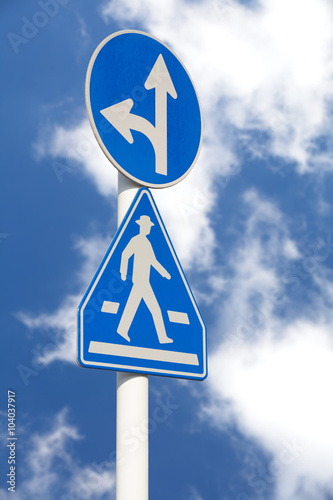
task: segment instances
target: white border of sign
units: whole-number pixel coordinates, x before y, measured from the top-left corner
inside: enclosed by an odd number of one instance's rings
[[[89,121],[97,141],[102,150],[111,163],[124,175],[127,177],[143,186],[155,188],[165,188],[174,185],[184,179],[192,169],[196,162],[200,153],[203,135],[202,114],[200,103],[196,89],[190,75],[184,65],[172,50],[158,38],[144,32],[137,30],[123,30],[112,34],[102,41],[95,50],[90,60],[87,70],[85,86],[85,97],[86,105]],[[192,84],[198,101],[201,121],[201,134],[197,154],[188,170],[180,177],[174,181],[162,184],[157,184],[146,182],[129,174],[112,156],[105,146],[101,137],[100,136],[95,123],[92,112],[90,98],[90,82],[92,69],[97,56],[106,43],[111,39],[127,33],[136,33],[153,39],[168,49],[176,58],[180,63],[186,72]]]

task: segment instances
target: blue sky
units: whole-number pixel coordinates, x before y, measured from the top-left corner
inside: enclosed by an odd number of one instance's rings
[[[16,499],[115,499],[115,372],[83,369],[76,364],[76,309],[116,231],[117,173],[101,151],[89,126],[84,99],[85,74],[92,52],[105,37],[121,29],[141,29],[161,39],[175,51],[190,72],[201,101],[205,133],[199,161],[185,180],[173,187],[152,192],[208,328],[209,377],[203,382],[150,377],[150,411],[152,418],[150,441],[150,498],[189,500],[328,500],[333,498],[333,458],[331,382],[333,377],[332,310],[333,295],[332,170],[333,9],[329,0],[271,0],[253,1],[117,0],[97,2],[74,0],[30,1],[1,4],[2,64],[2,178],[0,244],[2,285],[1,388],[2,443],[0,499],[10,498],[5,483],[8,470],[6,442],[6,389],[17,392],[18,473]],[[152,420],[155,408],[163,408],[167,415],[163,423]]]

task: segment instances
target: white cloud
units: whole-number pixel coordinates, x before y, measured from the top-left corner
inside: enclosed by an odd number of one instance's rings
[[[225,335],[231,344],[237,343],[250,336],[256,331],[269,325],[273,319],[272,310],[286,299],[282,281],[281,269],[288,267],[296,259],[300,259],[301,255],[296,243],[291,237],[287,221],[278,206],[260,195],[257,190],[246,190],[239,206],[240,213],[244,216],[244,221],[238,234],[237,241],[225,263],[227,297],[223,302],[221,309],[221,316]],[[217,334],[217,338],[221,338],[221,334]]]
[[[233,1],[216,0],[195,2],[162,0],[157,4],[152,0],[113,0],[104,4],[102,14],[106,21],[115,18],[122,22],[142,23],[145,29],[170,44],[182,58],[194,79],[203,105],[207,138],[218,137],[220,141],[229,141],[227,128],[231,125],[244,130],[265,129],[271,134],[271,142],[264,147],[270,152],[297,163],[299,171],[333,167],[328,154],[319,157],[317,163],[314,142],[318,135],[329,133],[331,123],[329,102],[332,98],[333,67],[330,58],[333,35],[332,4],[326,0],[310,0],[306,2],[299,0],[264,0],[249,6]]]
[[[320,292],[313,291],[309,292],[310,303],[304,298],[302,310],[291,308],[284,282],[284,270],[296,259],[303,264],[308,262],[308,257],[302,256],[289,233],[287,220],[277,205],[260,196],[256,191],[250,190],[243,197],[246,217],[235,246],[227,264],[228,269],[232,270],[227,287],[228,295],[224,300],[215,334],[218,340],[214,353],[210,356],[208,385],[210,390],[209,402],[202,411],[217,426],[223,428],[236,424],[242,433],[252,439],[273,455],[264,479],[258,467],[249,474],[249,486],[253,488],[253,495],[263,494],[263,489],[274,483],[276,500],[325,500],[325,491],[333,492],[333,477],[331,465],[333,458],[333,445],[331,427],[333,416],[333,406],[330,396],[330,386],[333,373],[333,346],[331,313],[332,295],[328,279],[330,275],[323,264],[328,252],[322,252],[323,246],[312,257],[315,264],[307,268],[313,280],[320,288]],[[284,305],[289,305],[284,314],[277,310]]]
[[[66,422],[66,412],[63,411],[57,415],[53,427],[50,431],[39,436],[35,434],[32,447],[28,454],[28,466],[31,472],[31,476],[25,481],[24,488],[22,488],[27,499],[36,494],[36,498],[44,498],[49,495],[57,481],[58,475],[54,466],[54,462],[57,458],[61,460],[65,468],[71,468],[71,463],[70,456],[66,448],[69,442],[80,438],[77,429]]]
[[[177,186],[154,194],[181,261],[187,267],[212,268],[216,237],[210,223],[210,215],[216,206],[219,186],[214,190],[215,180],[235,173],[240,161],[235,146],[244,146],[242,154],[275,154],[285,160],[295,162],[298,173],[311,172],[316,174],[332,168],[332,141],[327,141],[327,151],[316,147],[316,139],[329,135],[332,128],[331,111],[333,67],[330,57],[333,39],[332,4],[326,0],[268,0],[244,5],[234,1],[190,2],[183,0],[113,0],[103,4],[102,14],[106,22],[111,19],[145,29],[168,43],[182,59],[192,75],[200,96],[205,124],[205,139],[200,159],[190,175]],[[323,500],[326,490],[332,490],[332,407],[330,400],[333,359],[330,313],[332,304],[331,276],[318,259],[311,275],[323,296],[312,291],[313,303],[283,318],[276,310],[288,300],[281,273],[290,263],[303,258],[297,244],[290,235],[286,218],[279,208],[252,189],[244,194],[243,202],[246,207],[244,230],[224,267],[228,272],[216,285],[217,290],[228,289],[228,294],[221,306],[221,323],[226,339],[215,329],[216,352],[210,358],[210,405],[206,412],[216,425],[223,426],[236,422],[240,430],[272,454],[277,500]],[[77,126],[57,126],[48,141],[39,141],[37,148],[41,156],[51,156],[54,160],[75,157],[76,161],[66,165],[73,171],[79,163],[103,196],[116,195],[116,173],[99,149],[85,118]],[[63,308],[45,319],[30,317],[30,326],[55,325],[63,313],[71,310],[74,300],[69,297]],[[255,138],[254,131],[264,132],[263,139]],[[69,343],[69,330],[63,328]],[[84,136],[87,144],[79,145]]]
[[[182,263],[185,268],[192,266],[207,268],[212,264],[212,256],[215,244],[215,236],[210,224],[209,215],[216,201],[216,196],[212,188],[213,174],[221,167],[224,174],[227,174],[227,167],[231,160],[231,153],[224,154],[225,164],[221,166],[221,162],[213,164],[218,152],[222,155],[223,148],[212,145],[203,149],[201,162],[182,183],[166,190],[154,190],[154,196],[157,201],[162,216]],[[100,194],[111,199],[117,195],[117,171],[103,154],[94,137],[87,118],[72,127],[56,126],[53,130],[41,136],[34,147],[39,159],[47,157],[52,159],[52,166],[57,177],[60,182],[66,182],[66,176],[72,173],[81,171],[92,180]]]
[[[136,25],[141,22],[145,29],[165,41],[176,50],[188,68],[198,89],[203,110],[205,138],[200,159],[191,174],[177,186],[157,192],[156,196],[168,229],[185,268],[198,265],[207,269],[212,266],[216,239],[210,221],[217,199],[216,180],[224,176],[220,186],[235,173],[240,161],[236,146],[251,159],[271,153],[295,162],[299,172],[325,170],[332,167],[330,142],[327,151],[318,151],[315,142],[320,135],[327,135],[331,129],[330,102],[332,97],[333,67],[329,59],[333,36],[332,5],[326,0],[310,0],[304,3],[299,0],[266,0],[249,7],[234,1],[217,0],[196,2],[161,0],[158,4],[153,0],[113,0],[102,5],[101,13],[106,22],[111,18],[123,23]],[[88,121],[85,117],[75,125],[58,125],[43,134],[35,146],[40,157],[51,157],[54,170],[60,181],[69,173],[81,169],[104,196],[116,196],[117,173],[102,153],[90,129]],[[257,131],[264,132],[263,137],[255,135]],[[286,251],[294,252],[289,246]]]
[[[41,368],[56,360],[60,360],[72,363],[76,363],[76,332],[77,328],[76,315],[77,308],[82,296],[78,295],[70,295],[66,297],[58,309],[54,312],[37,314],[20,312],[16,314],[17,319],[21,321],[30,331],[41,330],[45,333],[49,332],[52,343],[46,337],[47,344],[41,347],[36,361]]]
[[[114,463],[107,459],[99,464],[94,463],[83,466],[75,459],[71,452],[71,447],[75,441],[82,439],[76,427],[68,422],[68,412],[64,409],[55,416],[48,430],[32,434],[29,441],[28,445],[20,450],[20,473],[19,482],[17,482],[15,495],[18,500],[58,499],[57,492],[62,490],[61,498],[82,499],[82,498],[100,500],[115,498],[115,476]],[[8,498],[4,490],[0,489],[0,498]]]
[[[207,174],[202,168],[204,164],[200,163],[194,171],[185,179],[180,183],[173,187],[168,189],[155,191],[153,194],[174,246],[181,262],[182,266],[186,269],[193,267],[207,270],[211,269],[214,263],[213,254],[216,243],[215,235],[211,225],[211,219],[210,214],[216,202],[216,194],[212,191],[211,180],[207,178]]]
[[[78,468],[73,475],[72,480],[69,487],[70,498],[101,499],[111,499],[115,498],[115,491],[116,481],[114,468],[114,464],[106,459],[105,461],[100,464],[95,464],[80,468]]]
[[[35,362],[40,370],[55,361],[61,361],[71,363],[76,363],[77,339],[77,308],[111,242],[109,237],[103,237],[98,234],[94,234],[88,238],[81,238],[76,241],[75,248],[81,258],[81,267],[73,277],[76,281],[78,292],[74,294],[69,294],[64,297],[58,308],[53,311],[40,313],[19,311],[14,316],[31,331],[44,333],[45,343],[36,348],[37,356],[34,356]],[[206,298],[198,293],[197,295],[207,302],[213,301],[225,284],[224,279],[216,275],[211,281],[209,286],[212,293],[208,293]],[[191,244],[196,245],[193,234],[184,229],[184,233],[187,237],[180,249],[186,262],[193,260]],[[201,255],[205,260],[196,263],[199,270],[208,265],[210,260],[210,255],[204,243],[199,241],[199,251],[195,255]],[[203,229],[207,244],[212,236],[211,231],[208,227]],[[200,212],[193,209],[190,217],[204,217]],[[162,197],[161,209],[163,217],[163,200],[167,205],[168,199]],[[29,373],[23,376],[25,381],[29,380]]]
[[[77,124],[67,127],[59,125],[49,128],[41,133],[39,138],[35,145],[35,149],[38,159],[45,157],[53,159],[52,166],[59,182],[63,182],[68,174],[79,171],[91,178],[100,193],[105,196],[115,195],[117,190],[117,177],[116,172],[103,153],[96,140],[89,124],[88,117],[80,120]]]
[[[200,495],[195,487],[191,487],[190,492],[190,497],[189,495],[188,500],[204,500],[202,496]]]
[[[276,481],[276,498],[280,500],[294,500],[299,487],[308,484],[301,498],[305,500],[324,498],[320,494],[320,489],[333,491],[333,475],[331,466],[333,459],[333,442],[331,429],[333,417],[333,406],[330,396],[333,373],[333,344],[330,324],[318,324],[300,320],[286,326],[281,321],[279,330],[265,330],[255,342],[245,341],[230,350],[227,344],[222,344],[210,360],[210,384],[212,392],[212,405],[209,410],[210,416],[218,426],[235,422],[243,433],[259,443],[272,454],[275,465],[271,465],[271,475]],[[314,490],[312,495],[308,490],[310,486]],[[225,401],[229,411],[225,412]],[[276,474],[274,478],[274,466]]]
[[[20,321],[32,331],[39,330],[46,334],[52,339],[52,344],[48,339],[48,343],[40,349],[39,356],[36,361],[40,366],[49,364],[57,360],[65,361],[71,363],[76,363],[77,316],[77,308],[110,243],[109,239],[96,234],[91,237],[86,239],[82,238],[77,241],[75,247],[82,257],[82,265],[77,275],[78,290],[78,294],[69,294],[63,300],[58,309],[49,313],[33,313],[19,312],[15,315]]]

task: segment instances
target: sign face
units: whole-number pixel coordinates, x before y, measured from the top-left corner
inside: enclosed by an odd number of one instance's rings
[[[198,156],[202,139],[202,122],[199,101],[192,81],[184,66],[169,48],[156,38],[142,32],[131,30],[116,33],[106,38],[96,49],[89,63],[86,80],[86,102],[89,119],[96,138],[104,153],[116,168],[123,174],[139,184],[150,187],[167,187],[179,182],[189,173]]]
[[[137,194],[78,308],[78,361],[81,366],[162,375],[203,380],[207,375],[206,344],[206,329],[193,296],[149,189],[141,188]]]

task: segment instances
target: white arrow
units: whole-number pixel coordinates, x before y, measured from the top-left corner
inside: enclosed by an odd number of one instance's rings
[[[155,127],[146,119],[137,115],[130,113],[134,103],[132,99],[127,99],[100,111],[101,113],[116,129],[131,145],[134,141],[130,130],[136,130],[141,132],[146,135],[154,146],[156,131]]]
[[[155,88],[155,127],[157,131],[157,137],[158,143],[155,149],[156,161],[156,173],[167,175],[167,96],[168,92],[175,100],[178,97],[164,60],[162,54],[160,54],[157,59],[145,83],[145,88],[148,90]]]
[[[132,99],[128,99],[104,109],[100,111],[101,113],[130,144],[134,142],[131,130],[135,130],[144,134],[150,141],[154,149],[156,162],[155,167],[155,172],[167,176],[167,94],[170,94],[176,100],[177,94],[162,55],[160,53],[145,83],[145,88],[148,90],[155,88],[155,127],[143,117],[130,113],[134,103]]]

